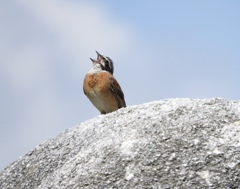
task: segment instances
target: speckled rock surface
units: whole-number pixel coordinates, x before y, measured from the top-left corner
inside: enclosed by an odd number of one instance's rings
[[[190,99],[168,99],[125,108],[107,115],[102,115],[82,123],[41,144],[24,156],[4,169],[0,174],[0,189],[7,189],[38,189],[49,188],[53,189],[80,188],[125,188],[240,188],[240,101],[229,101],[221,99],[204,99],[200,100]]]

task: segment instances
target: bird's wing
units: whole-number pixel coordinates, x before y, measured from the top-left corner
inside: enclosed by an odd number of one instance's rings
[[[112,76],[111,75],[110,80],[111,80],[110,91],[114,96],[117,102],[119,108],[126,107],[126,104],[124,98],[124,94],[119,84],[116,79]]]

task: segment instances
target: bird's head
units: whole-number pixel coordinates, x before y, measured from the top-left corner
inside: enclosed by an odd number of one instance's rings
[[[113,61],[108,57],[102,55],[96,51],[97,55],[97,62],[101,63],[102,67],[103,65],[103,70],[104,70],[112,74],[113,74],[114,70],[114,68]]]

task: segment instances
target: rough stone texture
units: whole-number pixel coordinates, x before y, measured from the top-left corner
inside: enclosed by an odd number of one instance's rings
[[[18,160],[4,169],[0,174],[0,189],[13,189],[17,188],[32,189],[59,188],[63,189],[72,188],[151,188],[240,188],[240,101],[229,101],[221,99],[204,99],[200,100],[190,99],[168,99],[125,108],[110,114],[98,116],[66,131],[40,145]]]

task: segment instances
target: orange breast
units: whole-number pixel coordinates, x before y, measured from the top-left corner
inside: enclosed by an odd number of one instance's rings
[[[116,100],[113,93],[110,90],[111,85],[112,81],[110,78],[112,78],[111,74],[107,72],[98,72],[100,73],[88,74],[87,74],[84,80],[84,91],[86,95],[96,108],[102,113],[108,113],[116,110],[119,108]]]

